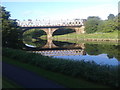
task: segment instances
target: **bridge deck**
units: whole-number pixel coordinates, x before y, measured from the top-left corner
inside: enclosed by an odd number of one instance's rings
[[[23,28],[55,28],[68,27],[81,27],[83,25],[69,25],[61,26],[63,25],[59,26],[61,25],[56,25],[52,26],[46,25],[48,26],[20,26]]]

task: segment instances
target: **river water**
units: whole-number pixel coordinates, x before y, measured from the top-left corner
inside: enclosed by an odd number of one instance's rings
[[[108,65],[118,65],[118,64],[120,60],[120,58],[118,54],[119,53],[118,50],[119,45],[118,45],[115,43],[107,43],[109,42],[103,43],[99,43],[83,42],[73,43],[65,41],[63,42],[59,41],[55,41],[49,40],[48,41],[44,40],[38,40],[33,42],[31,41],[23,41],[26,47],[24,48],[28,51],[32,51],[30,52],[37,53],[42,54],[42,55],[51,57],[56,58],[60,58],[72,60],[78,60],[93,61],[97,63],[98,64],[103,65],[107,64]]]

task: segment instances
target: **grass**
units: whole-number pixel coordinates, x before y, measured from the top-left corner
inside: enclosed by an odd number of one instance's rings
[[[14,82],[3,76],[2,79],[2,88],[22,88],[22,87]]]
[[[62,85],[63,85],[68,88],[110,88],[110,87],[103,85],[101,85],[97,83],[93,83],[88,81],[81,78],[78,79],[78,78],[71,77],[66,75],[60,74],[62,73],[57,73],[46,70],[43,69],[35,66],[29,65],[31,64],[22,63],[16,60],[10,59],[6,57],[3,57],[3,61],[10,64],[14,65],[18,67],[20,67],[33,72],[37,73],[39,75],[54,81]],[[10,89],[10,87],[13,88],[13,86],[17,87],[19,85],[12,84],[12,85],[8,82],[6,82],[6,79],[3,79],[3,86],[9,87]]]
[[[103,41],[105,42],[101,41],[92,41],[80,40],[76,40],[64,39],[57,39],[54,41],[67,42],[79,44],[85,43],[86,44],[100,44],[104,45],[102,44],[107,45],[120,45],[120,43],[116,42],[112,41],[114,42],[110,41]]]
[[[3,56],[8,57],[16,61],[22,62],[23,63],[30,64],[34,66],[36,66],[43,69],[51,71],[58,73],[61,73],[65,75],[77,78],[83,78],[90,81],[98,83],[102,83],[106,85],[108,85],[112,87],[117,87],[118,85],[118,66],[116,66],[102,65],[102,66],[97,64],[93,62],[84,62],[83,60],[81,61],[76,61],[60,59],[57,59],[44,56],[32,53],[30,53],[20,50],[13,49],[7,48],[3,48]]]
[[[105,39],[110,40],[108,39],[113,40],[118,40],[118,32],[114,32],[112,33],[101,33],[87,34],[79,34],[73,33],[62,35],[54,36],[54,39],[64,39],[62,40],[67,39],[74,40],[75,39],[80,40],[93,39]]]

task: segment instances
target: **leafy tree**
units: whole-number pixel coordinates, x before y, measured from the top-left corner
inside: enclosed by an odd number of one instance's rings
[[[0,5],[0,10],[2,14],[2,16],[0,18],[2,22],[2,46],[14,48],[18,48],[20,45],[17,43],[21,42],[21,34],[22,36],[20,29],[21,28],[17,26],[17,24],[16,20],[13,20],[8,17],[10,17],[10,13],[4,9],[6,8],[1,6]]]
[[[115,18],[114,14],[109,14],[108,19],[109,20],[113,20]]]
[[[108,16],[108,20],[104,20],[99,24],[98,28],[98,32],[104,32],[105,33],[117,31],[119,27],[118,22],[118,16],[115,17],[113,14],[111,14]]]
[[[120,32],[120,12],[117,17],[118,21],[118,29]]]
[[[86,23],[85,24],[85,29],[86,33],[93,33],[97,31],[98,29],[98,25],[99,25],[101,21],[99,17],[93,16],[89,16],[87,19]]]
[[[112,32],[117,30],[117,22],[116,22],[112,20],[105,20],[107,21],[103,21],[103,22],[99,24],[98,29],[99,32],[104,32],[105,33]]]

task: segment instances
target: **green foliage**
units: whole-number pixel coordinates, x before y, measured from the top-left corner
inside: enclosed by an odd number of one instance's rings
[[[113,58],[114,57],[118,59],[119,60],[120,60],[119,51],[118,52],[119,45],[110,45],[102,44],[104,45],[98,44],[85,44],[85,48],[86,46],[85,51],[90,55],[98,55],[103,53],[108,55],[109,58]]]
[[[86,33],[93,33],[97,31],[98,29],[98,25],[99,25],[101,21],[99,17],[88,17],[88,18],[85,24],[85,29]]]
[[[3,62],[13,65],[15,65],[17,67],[24,68],[22,69],[29,70],[31,72],[35,72],[37,74],[50,80],[54,81],[59,84],[67,88],[110,88],[109,86],[100,84],[98,83],[94,83],[86,80],[82,78],[76,78],[66,75],[59,73],[54,72],[40,68],[41,67],[37,67],[27,63],[23,63],[18,61],[13,60],[15,59],[6,58],[8,57],[3,57]],[[7,83],[3,83],[3,88],[7,86],[9,86],[5,84]],[[4,79],[3,77],[3,81],[5,81]],[[38,83],[37,81],[36,83]]]
[[[14,82],[5,77],[2,77],[2,89],[7,88],[5,89],[10,88],[15,88],[13,89],[18,88],[22,88],[22,87],[18,85]]]
[[[117,19],[118,25],[118,27],[117,25],[119,32],[120,30],[120,12],[117,17],[118,21]]]
[[[120,24],[119,26],[120,21],[119,23],[120,19],[119,17],[120,17],[119,13],[116,17],[112,14],[109,14],[108,19],[109,20],[100,20],[100,18],[99,17],[91,16],[93,17],[88,17],[87,22],[86,20],[85,27],[86,33],[91,33],[100,32],[104,33],[113,32],[119,30],[120,30]]]
[[[46,35],[46,34],[43,30],[35,29],[31,29],[29,30],[25,32],[24,31],[23,37],[25,38],[26,37],[37,38],[43,36],[41,35]]]
[[[108,19],[109,20],[113,20],[115,18],[114,14],[109,14]]]
[[[99,82],[104,84],[109,85],[113,87],[118,87],[118,66],[114,66],[104,65],[103,66],[99,65],[94,62],[84,62],[84,60],[80,61],[76,61],[60,59],[57,59],[44,56],[32,53],[30,53],[20,50],[11,49],[7,48],[3,48],[2,51],[3,49],[3,56],[5,56],[16,60],[22,62],[31,64],[39,67],[44,69],[56,72],[58,72],[75,77],[79,77],[86,78],[88,80],[94,81],[95,82]]]
[[[10,13],[9,12],[5,10],[5,7],[1,7],[0,5],[0,9],[2,13],[2,16],[0,18],[2,22],[2,45],[7,47],[18,48],[21,46],[17,43],[20,43],[21,41],[21,34],[22,36],[20,29],[21,28],[17,26],[17,24],[16,20],[9,19],[10,15]]]
[[[34,46],[37,48],[38,47],[39,48],[45,46],[47,42],[46,40],[38,39],[33,39],[29,37],[27,39],[26,37],[23,41],[24,44],[26,44]]]
[[[98,27],[98,32],[105,32],[105,33],[109,32],[113,32],[117,30],[117,22],[116,22],[112,20],[107,20],[102,22],[101,22],[99,26]]]

